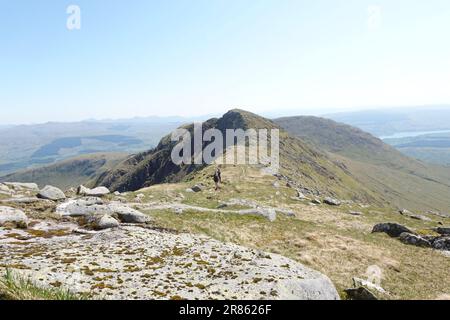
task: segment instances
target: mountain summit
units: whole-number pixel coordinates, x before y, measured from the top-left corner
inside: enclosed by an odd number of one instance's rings
[[[303,192],[315,195],[322,194],[344,198],[376,201],[376,195],[355,180],[342,164],[332,159],[317,148],[288,133],[273,121],[249,112],[238,109],[232,109],[220,118],[213,118],[203,123],[203,133],[209,129],[217,129],[224,134],[227,129],[278,129],[280,133],[280,173],[286,180],[296,184]],[[122,191],[132,191],[155,184],[167,182],[176,182],[180,181],[190,174],[202,169],[205,165],[186,164],[176,165],[171,160],[171,152],[176,143],[171,140],[170,134],[162,139],[156,148],[130,157],[121,163],[114,169],[102,175],[97,181],[97,185],[104,185],[113,190]],[[182,127],[193,134],[194,124]],[[222,152],[226,153],[225,147]]]

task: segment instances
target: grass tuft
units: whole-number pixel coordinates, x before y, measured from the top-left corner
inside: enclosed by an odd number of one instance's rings
[[[29,279],[14,273],[10,270],[8,268],[0,279],[0,300],[83,300],[88,299],[81,295],[77,295],[72,293],[68,290],[58,288],[50,289],[41,287],[37,285]]]

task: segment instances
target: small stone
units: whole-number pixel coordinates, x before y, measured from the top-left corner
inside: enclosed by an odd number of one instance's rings
[[[197,184],[190,188],[193,192],[197,193],[203,191],[204,187],[203,185],[199,184]]]

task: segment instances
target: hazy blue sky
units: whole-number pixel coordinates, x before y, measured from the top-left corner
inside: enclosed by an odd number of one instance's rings
[[[301,113],[314,108],[330,111],[358,107],[435,104],[450,103],[450,0],[291,0],[169,0],[151,1],[75,0],[71,1],[53,0],[0,0],[0,123],[15,123],[160,115],[196,115],[222,112],[231,107],[239,107],[258,112],[293,109]],[[71,3],[81,7],[81,29],[69,31],[66,27],[66,9]]]

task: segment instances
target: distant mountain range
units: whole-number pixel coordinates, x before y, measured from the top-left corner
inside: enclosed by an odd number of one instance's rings
[[[155,146],[161,137],[184,123],[192,121],[193,120],[175,117],[167,118],[152,118],[135,119],[111,121],[107,120],[99,121],[89,121],[66,123],[49,122],[44,124],[11,126],[0,128],[0,176],[24,169],[37,167],[43,165],[82,155],[109,152],[121,152],[132,153],[149,149]]]

